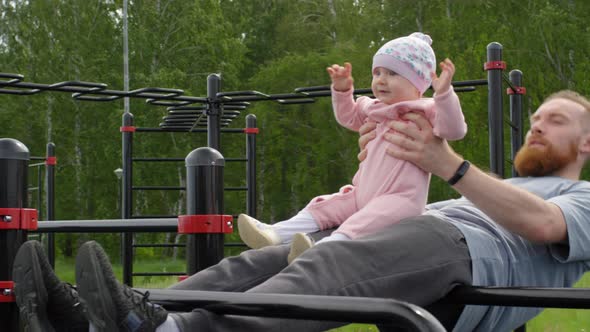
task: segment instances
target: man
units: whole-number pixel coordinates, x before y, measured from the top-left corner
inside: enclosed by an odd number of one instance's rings
[[[287,266],[288,246],[279,246],[247,251],[237,257],[230,257],[170,288],[177,289],[244,292],[383,297],[407,301],[426,308],[448,328],[458,331],[509,331],[541,312],[535,308],[470,306],[447,307],[443,297],[456,285],[570,287],[590,266],[590,199],[590,184],[579,179],[582,168],[590,156],[590,101],[574,92],[563,91],[548,97],[531,118],[531,128],[514,164],[522,178],[500,180],[488,175],[465,161],[451,149],[445,141],[435,137],[428,122],[417,114],[408,114],[405,118],[417,126],[402,122],[391,122],[392,133],[385,138],[392,143],[391,155],[409,161],[449,182],[464,198],[430,204],[423,216],[408,219],[377,234],[353,241],[337,241],[316,245]],[[116,282],[105,253],[95,241],[83,245],[78,254],[76,273],[78,288],[93,329],[101,331],[320,331],[335,327],[338,323],[211,314],[204,310],[167,314],[163,308],[150,304],[147,298]],[[69,315],[71,322],[83,322],[75,294],[54,276],[39,245],[29,241],[19,251],[15,261],[14,276],[17,301],[25,322],[31,331],[47,331],[56,328],[55,312]],[[359,141],[362,147],[373,137],[371,124],[367,124]],[[74,294],[73,300],[65,301],[67,294]]]

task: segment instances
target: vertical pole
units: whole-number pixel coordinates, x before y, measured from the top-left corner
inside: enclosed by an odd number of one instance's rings
[[[123,132],[123,185],[125,189],[121,204],[122,208],[122,219],[127,219],[131,218],[131,213],[132,209],[131,204],[132,197],[131,190],[131,159],[132,131]],[[127,232],[122,234],[121,240],[123,273],[123,282],[132,287],[133,281],[132,277],[133,269],[133,233]],[[124,87],[125,92],[129,92],[129,66],[128,43],[128,0],[123,0],[123,65]],[[123,126],[129,128],[133,126],[133,116],[130,112],[130,106],[129,97],[124,97],[124,104]]]
[[[123,65],[124,91],[127,92],[129,91],[129,63],[128,40],[128,0],[123,0],[123,10],[122,14],[123,28]],[[129,97],[124,97],[124,112],[129,114],[130,110],[130,106]]]
[[[490,157],[490,171],[504,178],[503,130],[502,121],[503,110],[502,103],[502,70],[506,67],[499,64],[502,60],[502,45],[498,43],[494,42],[487,45],[487,58],[488,64],[498,64],[497,66],[492,65],[486,67],[488,74],[488,119],[489,127]]]
[[[196,149],[186,157],[187,177],[187,214],[220,214],[223,209],[223,176],[216,173],[210,163],[215,161],[218,157],[223,158],[219,152],[220,148],[220,120],[222,112],[222,106],[217,96],[221,89],[221,79],[219,74],[212,74],[207,77],[207,124],[208,146],[214,152],[200,152],[205,150]],[[191,275],[207,267],[215,264],[223,258],[223,234],[189,234],[186,241],[187,259],[187,274]]]
[[[27,192],[28,182],[27,178],[28,170],[28,164],[30,157],[28,148],[23,144],[16,140],[8,138],[0,138],[0,208],[14,208],[21,209],[27,207],[28,203],[27,196]],[[15,256],[19,248],[27,240],[27,231],[20,229],[1,229],[0,234],[0,281],[12,281],[12,270]],[[0,320],[4,329],[11,331],[18,331],[18,309],[15,302],[4,302],[0,304]]]
[[[121,215],[122,219],[132,219],[132,155],[133,135],[135,127],[133,125],[133,113],[125,112],[122,117],[122,123],[123,127],[121,128],[122,136],[122,165],[123,171],[121,184],[122,188]],[[133,274],[133,233],[129,232],[124,232],[121,240],[123,277],[123,283],[131,287],[133,284],[132,272]]]
[[[43,194],[44,186],[43,175],[43,171],[41,167],[36,167],[37,171],[37,191],[36,189],[37,197],[37,202],[38,210],[37,208],[38,217],[42,219],[43,213]],[[40,238],[42,238],[41,235]]]
[[[45,176],[46,178],[46,209],[47,213],[46,220],[55,220],[55,167],[56,163],[55,144],[51,142],[46,145],[46,172]],[[55,267],[55,237],[54,233],[47,233],[47,252],[49,261],[52,267]]]
[[[256,146],[257,124],[256,115],[250,114],[246,116],[246,147],[247,163],[246,167],[247,191],[247,214],[255,218],[257,214],[256,203],[257,199],[256,194]]]
[[[510,81],[513,87],[519,91],[512,91],[509,97],[510,103],[511,131],[511,160],[514,161],[516,154],[522,145],[524,132],[523,127],[523,116],[522,118],[523,100],[522,79],[523,75],[520,70],[512,70],[509,74]],[[519,176],[513,164],[512,169],[512,177]]]
[[[210,74],[207,79],[207,97],[208,101],[207,106],[207,125],[208,143],[208,147],[221,151],[220,148],[220,122],[222,111],[222,106],[217,97],[217,95],[221,89],[221,77],[217,74]]]
[[[217,150],[207,147],[201,147],[189,153],[185,160],[187,171],[187,215],[221,215],[223,210],[223,170],[225,162],[223,157]],[[191,275],[203,269],[218,263],[223,257],[224,233],[200,233],[198,234],[187,234],[186,246],[187,250],[187,274]]]

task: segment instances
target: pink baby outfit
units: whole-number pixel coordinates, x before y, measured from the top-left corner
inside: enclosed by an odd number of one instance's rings
[[[306,207],[322,230],[339,226],[335,233],[341,233],[352,239],[365,235],[375,233],[387,226],[397,223],[407,217],[419,215],[423,212],[427,199],[430,175],[410,162],[399,160],[387,154],[386,150],[395,146],[384,140],[383,135],[390,129],[384,124],[410,111],[423,113],[433,126],[434,134],[449,141],[463,138],[467,129],[458,97],[451,87],[446,93],[427,98],[388,105],[378,100],[363,96],[354,101],[352,93],[354,89],[344,92],[332,90],[332,101],[337,121],[346,128],[356,131],[369,119],[377,123],[376,138],[368,143],[366,147],[368,154],[366,159],[360,163],[359,169],[352,180],[353,184],[342,187],[338,193],[315,197]]]

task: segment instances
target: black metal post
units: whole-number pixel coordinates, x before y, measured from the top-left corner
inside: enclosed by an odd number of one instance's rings
[[[488,119],[489,127],[490,159],[490,171],[504,178],[503,132],[502,119],[503,112],[502,101],[502,70],[506,67],[502,63],[502,45],[496,42],[487,45],[487,61],[485,69],[488,71]]]
[[[28,206],[27,192],[28,180],[27,181],[28,168],[28,164],[30,157],[28,148],[23,144],[15,139],[5,138],[0,138],[0,208],[5,208],[22,209]],[[0,229],[0,236],[0,281],[5,282],[11,282],[14,259],[19,248],[27,240],[27,231],[22,229]],[[10,331],[18,331],[18,309],[15,302],[0,302],[0,319],[3,327]],[[8,216],[0,216],[0,223],[9,222]],[[5,289],[1,289],[0,292],[5,292]]]
[[[256,136],[258,132],[256,115],[251,114],[246,115],[246,151],[247,163],[246,167],[247,193],[247,214],[255,218],[257,214],[256,203],[257,202],[256,189]]]
[[[43,194],[44,186],[43,175],[43,171],[41,167],[36,167],[37,171],[37,191],[36,189],[37,197],[37,205],[38,217],[42,219],[43,213]]]
[[[511,131],[511,160],[514,161],[516,154],[522,145],[524,132],[522,112],[523,104],[524,89],[522,86],[522,79],[523,75],[520,70],[512,70],[509,74],[510,81],[513,87],[517,91],[512,91],[509,97],[510,103]],[[512,177],[519,176],[513,164],[512,171]]]
[[[45,176],[46,180],[46,210],[47,215],[45,219],[49,221],[55,220],[55,167],[56,163],[55,144],[51,142],[46,145],[46,172]],[[55,238],[54,234],[47,234],[47,253],[49,261],[52,267],[55,267]]]
[[[207,79],[207,101],[208,99],[207,108],[207,124],[208,146],[219,151],[220,151],[220,122],[222,111],[222,106],[217,96],[221,89],[221,79],[219,74],[210,74]]]
[[[185,159],[187,171],[186,191],[187,199],[187,215],[221,215],[223,210],[223,170],[225,162],[224,158],[217,150],[207,147],[202,147],[192,151]],[[223,257],[224,233],[201,233],[199,234],[188,234],[186,242],[187,254],[187,274],[191,275],[205,268],[218,263]]]
[[[132,216],[132,155],[133,135],[135,127],[133,125],[133,113],[125,112],[122,117],[122,165],[123,171],[122,176],[121,219],[130,219]],[[121,243],[123,278],[123,283],[132,286],[133,284],[133,233],[129,232],[121,233]]]

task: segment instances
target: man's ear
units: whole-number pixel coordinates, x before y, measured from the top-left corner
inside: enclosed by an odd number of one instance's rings
[[[579,152],[583,154],[590,154],[590,133],[585,133],[587,134],[583,134],[582,138],[579,145]]]

